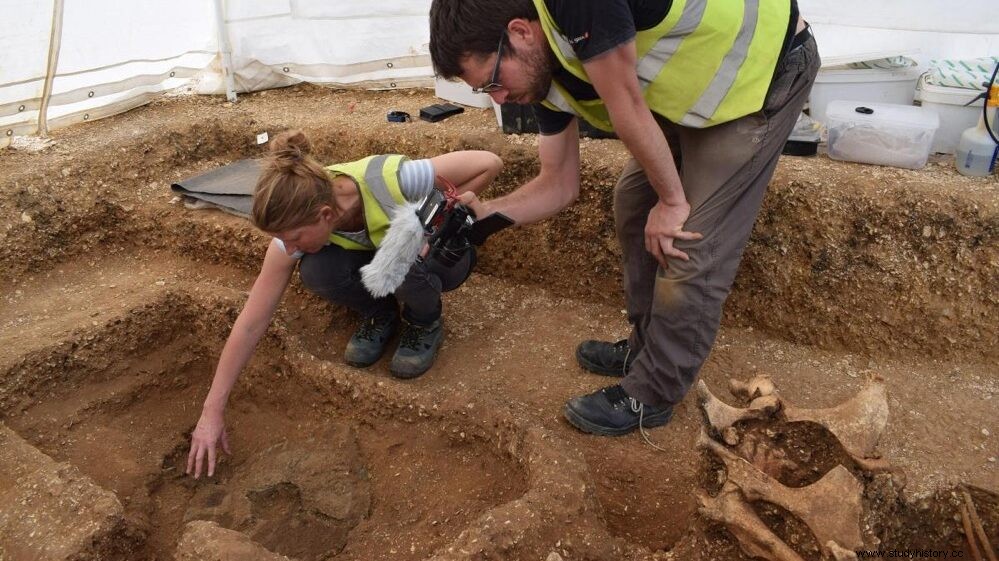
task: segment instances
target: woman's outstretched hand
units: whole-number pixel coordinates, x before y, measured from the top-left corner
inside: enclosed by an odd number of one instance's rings
[[[213,414],[204,411],[192,435],[191,447],[188,457],[186,474],[193,475],[195,479],[199,478],[202,472],[202,467],[206,468],[206,475],[211,478],[214,474],[217,456],[217,447],[220,443],[226,455],[231,453],[222,413]]]

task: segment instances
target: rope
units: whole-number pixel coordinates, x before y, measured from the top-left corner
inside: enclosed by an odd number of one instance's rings
[[[629,398],[631,402],[631,409],[639,414],[639,423],[638,425],[641,436],[648,445],[657,450],[663,452],[669,452],[668,450],[652,442],[648,436],[644,428],[644,404],[639,403],[633,398]]]

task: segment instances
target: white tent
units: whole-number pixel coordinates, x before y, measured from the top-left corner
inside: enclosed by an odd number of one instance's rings
[[[798,0],[800,11],[814,28],[824,66],[902,55],[908,55],[924,63],[931,59],[953,58],[965,59],[999,55],[999,5],[993,0],[963,0],[956,2],[942,0],[882,1],[860,0]]]
[[[278,87],[302,81],[346,87],[389,88],[432,85],[432,75],[427,46],[429,0],[382,0],[374,3],[351,0],[151,0],[132,2],[101,0],[0,0],[0,147],[13,136],[34,134],[67,124],[104,117],[145,103],[157,95],[180,88],[199,93],[235,93]],[[903,54],[919,58],[970,58],[999,54],[999,23],[994,0],[913,0],[909,1],[799,0],[801,11],[813,25],[826,65]]]

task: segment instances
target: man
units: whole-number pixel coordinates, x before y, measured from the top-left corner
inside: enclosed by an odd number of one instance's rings
[[[629,339],[615,343],[586,341],[576,349],[580,366],[599,374],[622,377],[620,383],[568,401],[563,413],[579,430],[600,435],[623,435],[637,428],[664,425],[691,386],[714,341],[722,309],[778,157],[803,106],[819,66],[816,44],[792,0],[433,0],[430,13],[430,50],[436,72],[445,79],[459,78],[500,103],[534,104],[539,126],[540,175],[505,197],[472,205],[480,217],[499,210],[522,225],[545,219],[571,203],[579,192],[578,116],[600,129],[613,130],[632,154],[614,190],[615,227],[622,250],[628,317],[633,326]]]

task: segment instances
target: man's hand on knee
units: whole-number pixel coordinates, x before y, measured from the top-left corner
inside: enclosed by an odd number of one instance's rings
[[[650,210],[645,230],[645,247],[656,259],[662,267],[667,268],[667,258],[689,259],[688,255],[674,246],[674,240],[698,240],[704,237],[699,233],[684,231],[683,226],[689,216],[690,210],[689,204],[685,201],[681,204],[668,204],[660,201]]]

